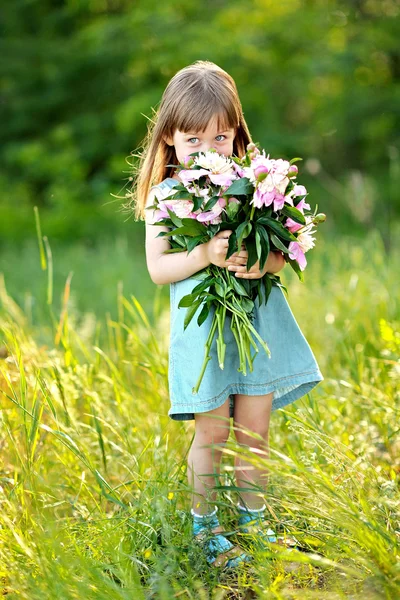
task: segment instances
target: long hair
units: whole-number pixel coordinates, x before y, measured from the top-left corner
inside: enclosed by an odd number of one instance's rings
[[[154,119],[149,123],[147,135],[144,141],[137,174],[132,190],[132,201],[130,205],[135,207],[135,217],[144,219],[144,209],[150,188],[174,174],[174,165],[178,164],[174,146],[169,146],[165,140],[172,137],[176,130],[183,132],[194,131],[204,132],[211,120],[216,117],[219,129],[235,129],[233,152],[236,156],[244,156],[247,144],[252,141],[244,116],[236,85],[232,77],[217,65],[208,61],[197,61],[178,71],[167,85]]]

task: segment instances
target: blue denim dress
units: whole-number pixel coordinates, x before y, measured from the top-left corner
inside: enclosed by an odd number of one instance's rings
[[[274,392],[272,410],[284,407],[306,394],[324,379],[311,349],[300,329],[281,289],[273,285],[267,304],[255,305],[254,327],[270,348],[271,354],[270,359],[261,347],[254,361],[252,372],[248,372],[246,376],[238,372],[239,360],[236,344],[227,317],[224,329],[224,339],[227,344],[224,369],[220,369],[217,358],[215,338],[211,350],[211,359],[208,363],[204,376],[197,394],[192,394],[192,388],[196,384],[204,358],[204,349],[213,316],[212,310],[206,320],[200,327],[197,323],[197,313],[184,332],[184,320],[187,308],[178,308],[180,299],[191,292],[198,280],[188,278],[170,285],[170,340],[169,363],[169,390],[171,406],[168,415],[175,420],[192,420],[196,413],[202,413],[215,409],[223,404],[230,397],[230,417],[234,414],[235,394],[262,395]],[[168,178],[158,185],[161,191],[174,187],[176,180]]]

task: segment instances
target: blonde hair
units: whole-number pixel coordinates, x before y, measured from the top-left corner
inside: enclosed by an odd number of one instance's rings
[[[236,130],[233,147],[233,152],[237,157],[245,154],[247,144],[252,141],[244,116],[236,85],[232,77],[217,65],[208,61],[197,61],[178,71],[167,85],[154,120],[150,122],[147,135],[144,141],[137,174],[132,191],[132,202],[127,206],[131,209],[134,204],[136,218],[144,218],[144,209],[150,189],[154,185],[173,175],[174,167],[169,165],[178,164],[174,146],[169,146],[164,139],[172,137],[176,130],[184,132],[193,131],[205,131],[209,123],[216,116],[218,120],[218,127]]]

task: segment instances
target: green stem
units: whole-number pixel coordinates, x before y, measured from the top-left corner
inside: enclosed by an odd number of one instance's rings
[[[241,330],[238,317],[236,316],[235,315],[237,333],[240,341],[240,366],[239,371],[243,373],[243,375],[247,375],[246,366],[246,356],[245,352],[243,339]]]
[[[249,320],[245,311],[241,310],[235,310],[233,306],[227,306],[231,311],[236,313],[240,319],[242,319],[249,330],[253,333],[254,337],[258,340],[260,344],[266,352],[269,358],[271,354],[269,348],[267,344],[261,337],[252,325]],[[240,307],[239,303],[235,297],[233,297],[233,301]]]
[[[212,323],[208,337],[205,346],[205,354],[200,374],[196,384],[192,389],[192,393],[196,394],[198,391],[206,369],[208,363],[211,359],[210,350],[217,326],[217,322],[218,316],[217,317],[217,310],[214,315]]]
[[[226,349],[226,345],[224,341],[223,332],[224,325],[226,316],[226,307],[224,304],[220,304],[216,309],[217,313],[218,332],[217,345],[217,351],[219,366],[223,371],[224,366],[224,362]]]

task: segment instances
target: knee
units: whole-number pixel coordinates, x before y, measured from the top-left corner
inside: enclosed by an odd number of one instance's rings
[[[257,448],[264,448],[268,445],[269,429],[269,425],[259,421],[255,420],[245,424],[235,423],[235,432],[237,443]]]
[[[202,428],[196,431],[195,440],[197,445],[205,446],[214,444],[224,446],[229,436],[229,428],[225,426],[215,426],[211,428]]]

